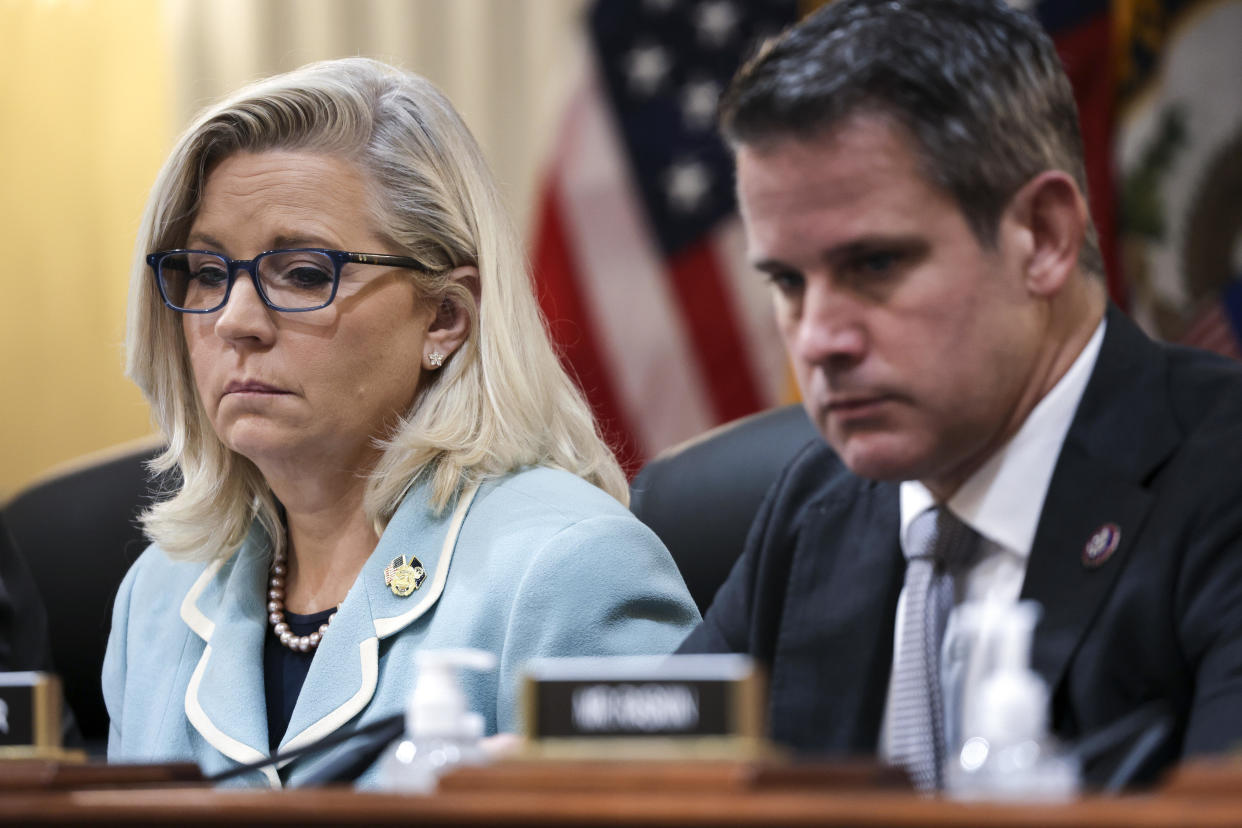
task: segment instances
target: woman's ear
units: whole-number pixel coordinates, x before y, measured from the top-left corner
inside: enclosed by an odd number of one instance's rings
[[[1032,294],[1048,297],[1057,294],[1079,267],[1079,254],[1085,239],[1089,220],[1084,196],[1071,176],[1061,170],[1047,170],[1032,178],[1012,198],[1007,212],[1009,224],[1022,239],[1022,272],[1025,285]]]
[[[451,286],[434,310],[424,344],[423,365],[428,370],[438,369],[469,337],[473,320],[477,319],[480,296],[480,283],[478,269],[473,266],[464,266],[455,269],[449,276]],[[472,302],[474,313],[467,304]]]

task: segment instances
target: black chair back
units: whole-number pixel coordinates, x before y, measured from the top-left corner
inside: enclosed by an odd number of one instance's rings
[[[646,465],[631,482],[631,510],[658,535],[671,552],[699,609],[704,612],[743,550],[749,528],[765,494],[782,469],[804,445],[819,437],[801,405],[788,405],[728,423],[661,454]]]
[[[46,609],[53,667],[62,679],[66,701],[76,716],[88,750],[95,754],[107,744],[108,718],[102,699],[100,675],[108,637],[115,594],[125,573],[148,544],[137,522],[138,513],[155,498],[157,490],[149,478],[146,463],[160,451],[148,445],[99,462],[95,462],[35,484],[17,494],[3,507],[3,521],[25,560]]]

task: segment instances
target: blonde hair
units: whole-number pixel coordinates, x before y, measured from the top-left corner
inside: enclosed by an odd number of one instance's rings
[[[297,150],[331,154],[353,162],[369,175],[374,193],[371,218],[397,249],[425,264],[428,272],[411,275],[427,302],[452,301],[471,316],[471,332],[466,342],[426,384],[394,430],[382,442],[383,453],[369,479],[364,504],[368,516],[382,529],[415,480],[430,483],[434,507],[443,510],[463,487],[527,466],[542,465],[569,470],[627,504],[628,490],[621,469],[599,435],[590,411],[553,352],[533,295],[524,250],[479,147],[448,100],[427,80],[372,60],[353,58],[314,64],[252,84],[204,112],[180,138],[153,186],[137,241],[127,317],[127,373],[145,393],[169,448],[152,463],[155,471],[179,470],[182,484],[173,495],[153,505],[142,517],[145,532],[172,557],[206,559],[232,554],[257,518],[278,549],[285,542],[276,500],[255,465],[221,444],[199,399],[178,314],[164,306],[144,257],[148,252],[184,246],[206,176],[221,159],[240,151]],[[480,305],[450,272],[470,264],[479,272]]]

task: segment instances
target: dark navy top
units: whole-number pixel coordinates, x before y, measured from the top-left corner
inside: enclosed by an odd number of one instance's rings
[[[264,648],[264,675],[270,752],[275,753],[288,727],[294,707],[314,656],[314,651],[299,652],[282,645],[269,623]],[[294,635],[307,635],[318,630],[337,609],[333,608],[307,615],[285,612],[285,620]]]

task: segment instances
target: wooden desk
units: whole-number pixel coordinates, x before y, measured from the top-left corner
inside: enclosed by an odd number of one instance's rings
[[[908,794],[859,793],[753,793],[739,794],[486,792],[419,797],[334,790],[271,792],[246,792],[172,789],[139,791],[110,790],[7,794],[0,798],[0,824],[112,826],[383,825],[456,826],[466,825],[735,826],[1031,826],[1103,828],[1242,826],[1242,801],[1215,799],[1203,801],[1154,797],[1085,800],[1065,805],[1015,805],[971,804],[924,800]]]
[[[928,800],[908,792],[892,791],[731,788],[708,784],[677,790],[666,784],[643,790],[621,777],[609,790],[575,789],[575,785],[534,790],[494,789],[464,785],[428,797],[359,793],[348,790],[272,791],[222,791],[194,788],[28,791],[0,793],[0,824],[111,826],[250,826],[310,825],[527,826],[537,825],[668,826],[1002,826],[1109,828],[1242,826],[1242,787],[1231,782],[1228,790],[1186,792],[1173,789],[1154,794],[1110,799],[1088,798],[1062,805],[1004,805]]]

